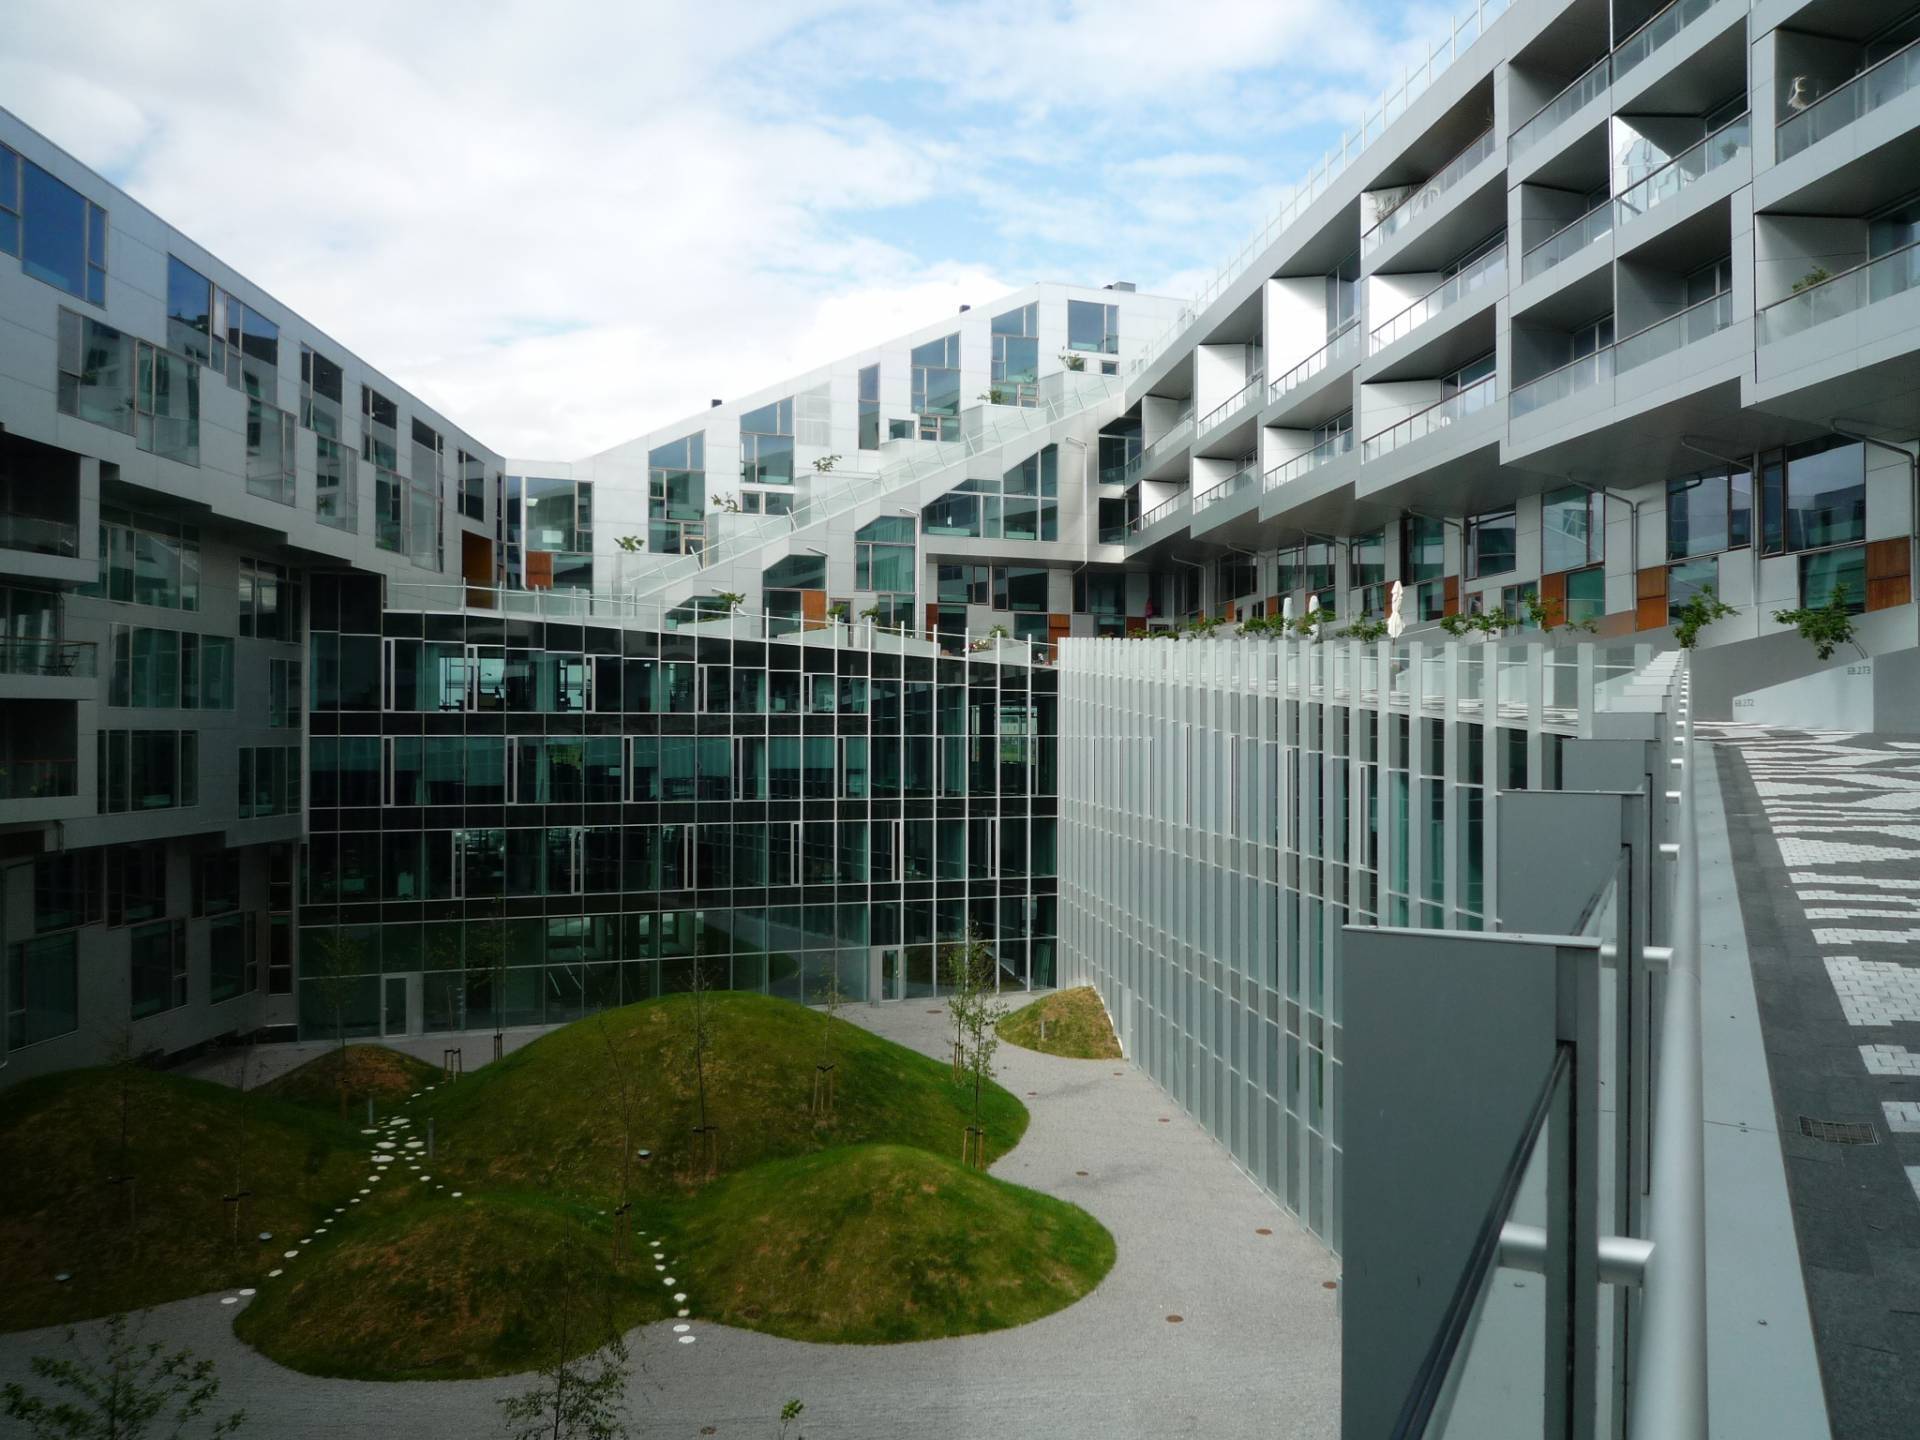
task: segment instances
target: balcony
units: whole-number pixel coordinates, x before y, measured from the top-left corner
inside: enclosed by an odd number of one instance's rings
[[[1603,202],[1524,252],[1522,259],[1522,282],[1530,281],[1582,251],[1589,245],[1611,231],[1613,220],[1613,205]]]
[[[1511,164],[1559,125],[1604,93],[1609,87],[1611,74],[1609,57],[1603,57],[1582,75],[1514,130],[1509,140],[1508,155]]]
[[[1193,496],[1191,507],[1192,513],[1196,518],[1207,509],[1223,502],[1253,487],[1258,479],[1257,466],[1250,465],[1243,468],[1227,479]]]
[[[1514,388],[1510,401],[1510,417],[1517,419],[1611,379],[1614,373],[1614,350],[1608,346]]]
[[[1377,353],[1442,313],[1466,297],[1486,287],[1503,274],[1507,256],[1506,246],[1501,244],[1433,288],[1370,333],[1370,354]]]
[[[1731,292],[1723,291],[1614,342],[1615,374],[1624,374],[1723,330],[1733,322]]]
[[[1701,180],[1748,153],[1750,138],[1750,116],[1742,114],[1651,173],[1616,197],[1617,223],[1623,226],[1682,193]]]
[[[1713,7],[1717,0],[1673,0],[1670,4],[1650,18],[1614,49],[1611,59],[1612,78],[1616,83],[1675,38],[1690,24]]]
[[[1264,375],[1263,371],[1255,371],[1235,394],[1203,415],[1195,427],[1195,434],[1205,434],[1226,423],[1259,400],[1263,389]]]
[[[1359,334],[1357,320],[1349,320],[1348,324],[1335,335],[1327,344],[1271,383],[1267,398],[1269,404],[1276,403],[1293,390],[1337,364],[1357,357]]]
[[[45,517],[0,511],[0,548],[68,558],[78,557],[79,526],[75,523]]]
[[[1758,340],[1764,345],[1795,336],[1829,321],[1852,315],[1872,304],[1920,288],[1920,245],[1916,243],[1837,274],[1762,308],[1758,318]]]
[[[0,800],[22,801],[70,798],[77,796],[77,761],[72,758],[26,758],[0,757]]]
[[[1496,377],[1490,375],[1366,438],[1362,448],[1362,462],[1372,462],[1411,443],[1490,407],[1497,397]]]
[[[1191,497],[1189,491],[1183,490],[1174,496],[1141,513],[1128,523],[1129,536],[1135,538],[1167,520],[1188,512]]]
[[[0,675],[91,679],[97,675],[96,645],[91,642],[74,642],[39,639],[0,640]]]
[[[1272,492],[1297,481],[1309,473],[1352,451],[1354,447],[1354,432],[1349,429],[1329,437],[1314,448],[1294,457],[1266,472],[1262,484],[1263,492]]]
[[[1475,168],[1494,153],[1496,140],[1491,126],[1405,199],[1379,219],[1362,237],[1362,254],[1367,256],[1436,206]]]
[[[1776,132],[1776,160],[1784,161],[1898,98],[1920,87],[1920,40],[1869,67],[1778,125]]]
[[[1193,413],[1190,408],[1181,414],[1164,434],[1129,460],[1124,469],[1121,483],[1130,485],[1149,473],[1154,467],[1185,448],[1191,440],[1194,433]]]

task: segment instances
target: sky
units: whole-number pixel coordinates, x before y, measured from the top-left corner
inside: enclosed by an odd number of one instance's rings
[[[288,0],[178,0],[168,5],[11,0],[0,86],[7,107],[320,328],[508,457],[572,460],[1033,281],[1134,282],[1143,290],[1185,296],[1197,290],[1447,23],[1448,6],[1372,0],[971,0],[965,3],[499,0],[344,0],[318,9]]]

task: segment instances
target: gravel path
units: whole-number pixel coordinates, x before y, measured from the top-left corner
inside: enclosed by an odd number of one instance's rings
[[[1013,1331],[900,1346],[826,1346],[788,1341],[700,1321],[697,1271],[689,1278],[694,1344],[683,1344],[664,1322],[635,1333],[632,1409],[643,1437],[773,1437],[781,1403],[798,1396],[807,1406],[799,1431],[814,1440],[1008,1437],[1332,1437],[1338,1434],[1339,1327],[1336,1261],[1241,1176],[1221,1149],[1125,1062],[1064,1061],[1003,1045],[998,1062],[1001,1082],[1026,1100],[1034,1119],[1021,1145],[995,1165],[994,1174],[1080,1203],[1111,1229],[1119,1245],[1116,1267],[1095,1293],[1064,1311]],[[524,1388],[524,1380],[381,1384],[311,1378],[283,1369],[237,1341],[230,1328],[234,1308],[212,1295],[156,1309],[149,1331],[218,1361],[224,1403],[246,1407],[249,1433],[290,1440],[351,1435],[478,1436],[501,1433],[494,1398]],[[941,1055],[945,1023],[924,1000],[883,1007],[848,1007],[847,1018],[925,1053]],[[0,1380],[24,1378],[28,1356],[53,1349],[57,1331],[0,1336]]]

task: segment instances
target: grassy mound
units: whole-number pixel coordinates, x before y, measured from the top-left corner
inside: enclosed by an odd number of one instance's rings
[[[1120,1059],[1121,1050],[1111,1024],[1096,992],[1090,987],[1078,987],[1045,996],[1012,1013],[999,1024],[999,1033],[1005,1041],[1027,1049],[1069,1058],[1092,1059]],[[1046,1025],[1044,1040],[1040,1029],[1043,1017]]]
[[[684,1206],[677,1229],[693,1261],[689,1303],[704,1317],[800,1340],[886,1344],[974,1333],[1022,1324],[1063,1308],[1094,1288],[1114,1264],[1115,1242],[1102,1225],[1076,1206],[962,1168],[957,1162],[907,1146],[869,1145],[762,1164],[718,1183]]]
[[[357,1132],[326,1116],[270,1098],[180,1076],[131,1068],[78,1070],[31,1080],[7,1091],[0,1107],[0,1319],[0,1331],[63,1323],[253,1281],[278,1252],[360,1185],[366,1167]],[[235,1246],[226,1196],[235,1190],[237,1155],[240,1187],[251,1190]],[[108,1183],[123,1171],[133,1177],[133,1219],[128,1219],[127,1185]],[[262,1230],[278,1237],[271,1245],[256,1240]],[[121,1149],[123,1099],[127,1149]]]
[[[698,1113],[690,1031],[693,997],[679,994],[614,1010],[560,1029],[418,1102],[413,1110],[436,1117],[441,1168],[457,1166],[476,1189],[523,1185],[601,1201],[618,1194],[624,1136],[609,1046],[617,1051],[636,1090],[634,1146],[652,1151],[655,1160],[634,1170],[637,1191],[657,1197],[681,1193],[707,1176],[704,1153],[694,1142]],[[971,1114],[969,1094],[952,1080],[950,1067],[846,1023],[787,1001],[740,991],[707,996],[712,1041],[706,1063],[709,1122],[718,1128],[718,1168],[722,1174],[829,1146],[879,1142],[905,1144],[957,1157]],[[991,1158],[1016,1144],[1027,1124],[1026,1108],[1003,1088],[989,1085],[981,1108]],[[815,1065],[823,1056],[831,1023],[836,1099],[831,1121],[818,1125],[810,1111]]]
[[[372,1097],[380,1111],[441,1080],[439,1067],[383,1046],[367,1044],[331,1048],[323,1054],[259,1087],[260,1093],[296,1103],[338,1111],[342,1089],[346,1093],[351,1117],[355,1110],[364,1117],[365,1100]]]
[[[477,1377],[531,1370],[563,1350],[579,1354],[632,1327],[665,1317],[677,1308],[650,1263],[638,1253],[616,1272],[611,1265],[608,1222],[587,1208],[523,1193],[452,1200],[442,1193],[353,1229],[306,1264],[267,1286],[235,1322],[236,1332],[276,1361],[309,1374],[383,1380]]]

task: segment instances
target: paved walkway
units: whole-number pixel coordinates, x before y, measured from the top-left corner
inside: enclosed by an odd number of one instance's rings
[[[1852,1440],[1913,1435],[1920,1430],[1920,742],[1881,737],[1729,725],[1701,728],[1723,742],[1717,749],[1773,1093],[1832,1433]]]
[[[823,1346],[787,1341],[699,1321],[698,1273],[691,1278],[692,1345],[661,1324],[636,1332],[632,1408],[645,1437],[771,1437],[781,1403],[796,1396],[807,1404],[801,1431],[812,1440],[871,1440],[1048,1437],[1123,1440],[1127,1437],[1332,1437],[1338,1434],[1338,1263],[1242,1177],[1217,1145],[1180,1113],[1150,1081],[1122,1062],[1064,1061],[1003,1045],[998,1058],[1001,1082],[1025,1099],[1034,1117],[1023,1142],[994,1166],[994,1174],[1078,1202],[1110,1228],[1119,1246],[1116,1267],[1093,1295],[1045,1320],[996,1334],[901,1346]],[[524,1380],[377,1384],[311,1378],[284,1370],[241,1344],[231,1333],[232,1308],[213,1295],[158,1308],[153,1331],[217,1360],[224,1402],[247,1408],[248,1432],[288,1440],[378,1433],[423,1437],[500,1434],[494,1398],[524,1388]],[[928,1054],[941,1055],[946,1025],[926,1001],[845,1011],[857,1023]],[[53,1349],[54,1331],[0,1337],[0,1380],[24,1378],[29,1355]]]

